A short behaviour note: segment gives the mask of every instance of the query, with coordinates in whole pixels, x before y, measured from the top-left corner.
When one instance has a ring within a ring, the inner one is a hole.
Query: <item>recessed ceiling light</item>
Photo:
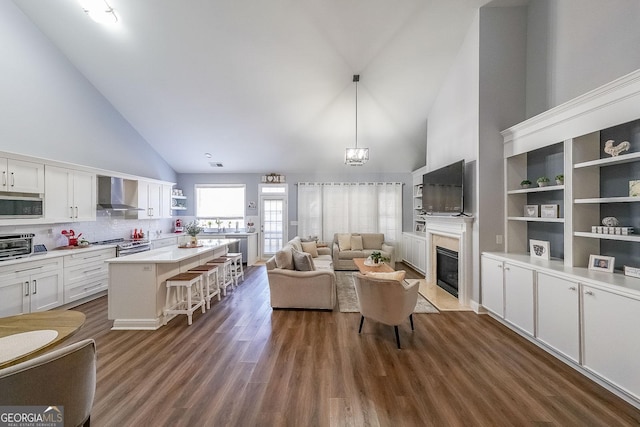
[[[212,156],[212,154],[207,152],[208,153],[204,153],[204,156],[207,158],[211,158]]]
[[[223,167],[223,163],[221,162],[209,162],[210,166],[214,168],[219,168]]]

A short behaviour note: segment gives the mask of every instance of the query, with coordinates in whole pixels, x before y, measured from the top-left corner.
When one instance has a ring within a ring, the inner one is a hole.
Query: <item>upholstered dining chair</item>
[[[397,280],[384,279],[376,278],[358,273],[354,273],[355,288],[360,308],[361,316],[359,331],[360,334],[365,317],[394,327],[397,347],[401,349],[398,329],[399,325],[409,316],[412,331],[414,327],[412,314],[416,306],[418,294],[418,281],[407,284]]]
[[[95,343],[91,338],[53,351],[18,364],[0,370],[0,406],[63,406],[64,426],[90,426],[90,414],[94,398],[96,386],[96,350]]]

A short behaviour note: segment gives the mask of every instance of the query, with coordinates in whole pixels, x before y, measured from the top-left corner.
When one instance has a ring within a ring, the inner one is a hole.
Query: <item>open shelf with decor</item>
[[[484,252],[481,256],[481,296],[483,307],[495,318],[613,392],[640,408],[640,371],[632,349],[640,348],[640,332],[634,327],[640,307],[640,234],[640,176],[640,69],[503,131],[505,166],[505,252]],[[532,157],[545,158],[543,172],[551,179],[553,174],[564,175],[564,182],[556,188],[519,188],[521,181],[528,179],[532,187],[539,173],[531,170]],[[542,220],[533,206],[530,219],[523,210],[525,205],[554,204],[556,200],[563,205],[557,219]],[[529,244],[536,250],[528,254]]]
[[[528,239],[544,240],[554,242],[551,248],[552,255],[557,258],[562,258],[564,253],[563,242],[564,230],[561,225],[565,222],[564,215],[564,152],[565,148],[564,143],[560,142],[522,153],[506,157],[505,161],[506,211],[507,215],[506,234],[506,250],[510,253],[528,253],[529,249]],[[533,223],[540,224],[560,224],[560,226],[548,227],[532,226]]]

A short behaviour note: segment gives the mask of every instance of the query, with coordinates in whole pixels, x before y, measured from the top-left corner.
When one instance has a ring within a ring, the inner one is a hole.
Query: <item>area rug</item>
[[[358,303],[353,278],[352,276],[353,272],[335,271],[336,276],[337,288],[338,304],[340,312],[359,312]],[[419,293],[416,307],[413,313],[439,313],[439,311],[421,295]]]

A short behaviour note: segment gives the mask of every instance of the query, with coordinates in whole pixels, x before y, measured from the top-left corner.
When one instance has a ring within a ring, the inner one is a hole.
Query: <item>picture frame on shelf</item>
[[[640,197],[640,180],[630,180],[629,183],[629,197]]]
[[[540,217],[543,218],[558,218],[559,216],[559,205],[555,204],[547,204],[545,205],[541,205],[540,208]]]
[[[530,239],[529,242],[530,256],[537,259],[550,260],[550,241],[545,241]]]
[[[421,223],[418,223],[417,222],[415,231],[418,232],[424,232],[425,230],[425,224]]]
[[[589,260],[588,269],[590,270],[607,272],[612,273],[614,269],[615,257],[604,256],[600,255],[595,255],[591,254]]]
[[[535,218],[539,217],[539,205],[525,205],[524,208],[524,217],[535,217]]]

